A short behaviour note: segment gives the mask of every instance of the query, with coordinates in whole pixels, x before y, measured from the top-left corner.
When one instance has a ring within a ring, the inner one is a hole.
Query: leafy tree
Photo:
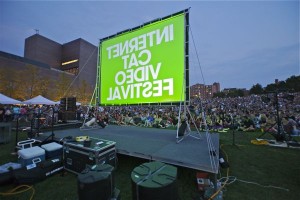
[[[39,79],[39,83],[40,85],[38,89],[40,95],[41,94],[43,96],[47,97],[51,96],[51,90],[49,90],[50,86],[50,82],[51,84],[49,77],[46,77],[44,78],[40,80]]]
[[[218,92],[213,94],[213,98],[220,97],[218,98],[223,98],[227,95],[223,92]]]
[[[244,90],[240,89],[239,88],[236,92],[236,94],[238,97],[242,97],[246,95],[245,94]]]
[[[82,80],[80,85],[79,86],[77,93],[78,101],[82,102],[83,103],[87,103],[85,104],[89,103],[90,99],[92,95],[93,90],[91,86],[87,84],[86,80]]]
[[[279,82],[276,84],[277,83],[268,84],[265,89],[265,93],[279,92],[283,92],[288,90],[286,86],[286,85],[285,81],[281,81]]]
[[[58,80],[56,84],[56,93],[59,98],[60,99],[64,97],[68,97],[69,94],[70,96],[70,92],[69,88],[71,81],[71,79],[64,74],[66,73],[61,73]]]
[[[286,87],[288,90],[292,90],[296,92],[299,92],[300,90],[300,76],[291,76],[290,78],[286,79]]]
[[[20,81],[19,79],[20,75],[20,71],[16,72],[12,69],[11,68],[7,68],[7,69],[4,70],[4,69],[0,71],[1,76],[0,85],[0,91],[4,94],[8,96],[13,98],[20,99],[19,95],[18,97],[19,91]]]
[[[40,73],[40,69],[31,65],[29,66],[27,66],[25,70],[22,73],[23,75],[19,77],[20,80],[22,84],[21,83],[20,88],[23,90],[19,92],[23,97],[27,98],[31,98],[41,94],[41,90],[42,82],[44,81],[45,77],[43,77]]]
[[[265,92],[268,93],[276,91],[277,87],[275,83],[271,83],[273,84],[268,84],[265,88]]]
[[[0,92],[4,93],[6,80],[6,75],[5,77],[6,73],[6,70],[4,68],[0,68]]]
[[[240,97],[244,96],[244,94],[243,90],[239,89],[235,90],[230,90],[228,94],[227,93],[226,97],[239,97],[240,95]]]
[[[264,91],[262,86],[258,83],[254,85],[253,85],[251,89],[250,90],[250,94],[263,94]]]

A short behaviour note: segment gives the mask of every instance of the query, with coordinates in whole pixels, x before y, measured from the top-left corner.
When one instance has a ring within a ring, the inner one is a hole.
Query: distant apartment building
[[[204,99],[211,98],[212,98],[214,93],[220,92],[220,83],[215,82],[211,85],[197,84],[190,86],[190,97],[192,98],[199,97]]]

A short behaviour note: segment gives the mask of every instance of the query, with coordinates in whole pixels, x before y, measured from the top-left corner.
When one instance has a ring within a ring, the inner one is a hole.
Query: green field
[[[232,144],[233,138],[231,132],[220,134],[220,143],[223,151],[228,157],[230,167],[228,167],[230,179],[227,183],[230,183],[223,188],[223,199],[228,200],[286,200],[296,200],[300,199],[300,149],[275,147],[260,145],[254,145],[249,142],[257,137],[262,133],[252,133],[239,132],[235,134],[235,145]],[[38,200],[47,200],[51,199],[60,200],[77,200],[77,180],[74,174],[67,172],[62,177],[61,173],[54,175],[43,181],[33,185],[34,195],[33,199]],[[131,180],[130,176],[133,169],[143,163],[148,161],[118,154],[118,166],[116,170],[116,186],[121,192],[121,196],[122,200],[128,200],[132,199],[131,192]],[[196,170],[194,170],[178,167],[178,192],[181,200],[200,200],[200,194],[197,189],[196,178]],[[10,162],[17,162],[17,156],[10,154],[14,151],[15,135],[13,131],[12,140],[9,144],[0,144],[0,165]],[[7,200],[29,200],[33,190],[31,189],[22,193],[9,196],[0,196],[0,199]],[[0,186],[0,192],[5,193],[17,186],[12,184],[8,185]],[[217,178],[226,177],[227,170],[222,168]],[[25,133],[20,133],[20,139],[25,139]],[[266,134],[264,137],[273,138]]]

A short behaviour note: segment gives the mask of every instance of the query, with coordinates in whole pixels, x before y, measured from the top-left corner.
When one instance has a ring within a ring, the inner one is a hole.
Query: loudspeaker
[[[61,98],[60,101],[60,106],[59,104],[60,108],[60,111],[66,111],[67,110],[66,105],[66,98]]]
[[[74,111],[63,111],[65,112],[61,112],[61,119],[64,123],[65,122],[72,120],[76,120],[76,112]]]
[[[70,111],[76,111],[76,97],[69,97],[65,100],[67,101],[67,110]]]
[[[60,110],[63,111],[76,111],[76,97],[69,97],[67,98],[61,98],[60,103]]]
[[[184,120],[179,128],[178,134],[180,137],[184,136],[186,128],[187,128],[187,124],[185,120]]]

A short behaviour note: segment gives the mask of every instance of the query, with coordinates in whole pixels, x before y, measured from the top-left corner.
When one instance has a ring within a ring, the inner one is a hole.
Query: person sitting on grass
[[[300,131],[298,127],[298,124],[297,124],[295,116],[292,116],[288,118],[288,121],[287,126],[290,128],[291,132],[291,136],[298,136],[300,135]]]
[[[243,122],[243,126],[241,127],[244,132],[254,131],[255,130],[255,126],[253,120],[252,120],[246,115],[245,114]]]
[[[154,119],[149,113],[149,115],[145,121],[145,127],[152,127],[153,121],[154,123]]]
[[[128,125],[132,125],[137,126],[134,122],[133,117],[130,116],[129,113],[127,113],[124,119],[125,124]]]

